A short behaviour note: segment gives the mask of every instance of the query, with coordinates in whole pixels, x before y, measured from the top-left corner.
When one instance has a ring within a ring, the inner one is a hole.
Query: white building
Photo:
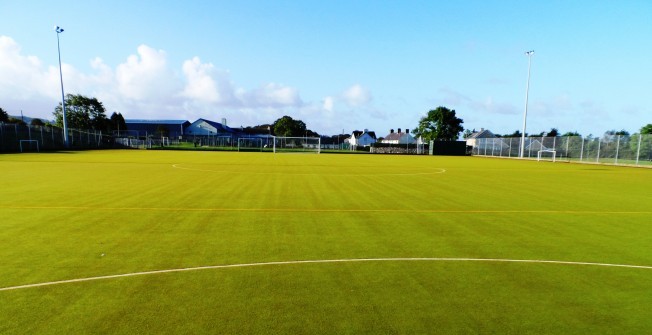
[[[405,132],[401,132],[401,128],[398,128],[398,132],[394,132],[394,129],[391,129],[389,134],[382,139],[380,143],[395,144],[413,144],[417,143],[416,139],[409,133],[409,129],[405,129]]]
[[[347,139],[349,144],[350,144],[352,149],[358,146],[368,146],[376,142],[377,140],[375,132],[372,131],[368,131],[368,129],[364,129],[364,131],[359,131],[357,130],[353,131],[352,136]]]

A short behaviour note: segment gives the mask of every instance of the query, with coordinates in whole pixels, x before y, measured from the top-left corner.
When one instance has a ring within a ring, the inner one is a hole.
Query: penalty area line
[[[281,261],[250,263],[217,265],[147,271],[110,275],[81,278],[48,282],[12,286],[0,288],[0,291],[6,291],[49,286],[74,283],[94,281],[111,279],[159,274],[217,269],[237,268],[282,265],[303,264],[334,263],[367,262],[393,262],[408,261],[473,262],[519,263],[570,265],[610,267],[614,267],[640,269],[652,269],[652,266],[588,262],[548,260],[510,259],[482,258],[429,258],[424,257],[420,258],[367,258],[345,259]]]

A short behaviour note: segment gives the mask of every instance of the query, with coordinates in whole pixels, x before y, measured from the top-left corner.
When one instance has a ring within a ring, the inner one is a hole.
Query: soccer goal
[[[263,140],[260,138],[239,138],[238,141],[238,151],[263,151]]]
[[[34,150],[34,149],[38,152],[40,152],[39,148],[39,144],[37,140],[19,140],[20,151],[21,153],[24,152],[24,147],[25,149]]]
[[[557,161],[556,160],[556,150],[539,150],[537,153],[537,161],[539,161],[543,159],[550,160],[553,162]]]
[[[321,137],[274,137],[273,142],[273,153],[285,152],[308,153],[320,153],[321,149]]]

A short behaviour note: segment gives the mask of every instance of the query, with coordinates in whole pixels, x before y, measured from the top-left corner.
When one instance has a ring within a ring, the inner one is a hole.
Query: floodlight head
[[[62,27],[56,26],[55,25],[55,30],[57,33],[61,33],[64,32],[64,29],[60,28]]]
[[[534,50],[529,50],[531,51],[527,51],[525,54],[529,56],[533,55],[534,54]]]

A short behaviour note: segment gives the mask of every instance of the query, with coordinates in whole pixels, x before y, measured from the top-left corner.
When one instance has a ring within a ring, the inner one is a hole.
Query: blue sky
[[[0,3],[0,107],[12,113],[49,118],[60,99],[55,24],[65,28],[61,42],[65,92],[98,97],[110,113],[117,110],[127,118],[227,120],[228,126],[267,124],[284,115],[303,120],[312,129],[325,135],[367,128],[382,136],[392,128],[415,128],[420,117],[440,105],[455,109],[467,129],[489,128],[496,133],[510,133],[522,127],[527,71],[525,51],[533,49],[527,132],[536,133],[552,129],[598,135],[613,129],[634,132],[652,121],[652,111],[648,98],[652,84],[652,43],[652,1],[307,1],[62,1],[5,1]]]

